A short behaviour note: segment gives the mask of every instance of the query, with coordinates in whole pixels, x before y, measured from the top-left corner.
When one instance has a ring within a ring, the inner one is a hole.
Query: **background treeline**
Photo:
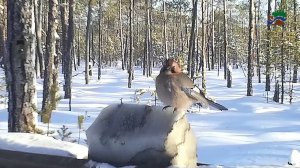
[[[227,87],[231,87],[231,68],[242,68],[248,80],[247,91],[248,96],[253,95],[252,83],[253,77],[260,83],[265,81],[265,91],[273,91],[277,88],[275,101],[283,103],[285,94],[292,95],[292,83],[298,82],[299,52],[299,8],[297,0],[284,1],[240,0],[143,0],[48,0],[19,0],[11,1],[1,0],[0,37],[0,54],[2,65],[5,70],[7,86],[9,95],[9,123],[15,123],[21,117],[16,114],[22,113],[23,108],[17,108],[27,102],[34,104],[28,113],[39,111],[43,122],[49,122],[51,112],[56,106],[58,86],[57,78],[60,70],[64,75],[64,98],[70,99],[70,111],[71,109],[71,90],[72,76],[81,72],[72,73],[80,66],[85,66],[85,80],[87,85],[92,74],[91,67],[98,67],[97,76],[101,81],[101,69],[105,66],[119,66],[128,72],[128,88],[134,81],[134,66],[141,66],[144,75],[151,76],[153,67],[160,65],[164,58],[175,57],[179,59],[192,79],[201,78],[201,86],[206,91],[206,71],[215,70],[227,80]],[[18,83],[22,88],[26,84],[35,82],[35,76],[30,73],[35,73],[37,78],[43,78],[44,86],[42,109],[37,109],[36,100],[23,99],[18,102],[20,97],[32,97],[36,94],[34,85],[15,91]],[[281,9],[287,11],[287,20],[284,27],[279,26],[267,25],[267,18],[273,11]],[[18,125],[9,125],[9,131],[33,131],[27,128],[22,128]],[[284,88],[285,83],[289,83],[289,89]],[[279,88],[281,88],[281,97],[279,98]],[[277,87],[272,87],[274,82]],[[20,66],[23,72],[19,71]]]

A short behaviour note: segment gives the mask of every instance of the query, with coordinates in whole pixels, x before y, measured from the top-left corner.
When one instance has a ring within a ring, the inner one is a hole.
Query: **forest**
[[[39,132],[35,125],[36,111],[44,123],[49,123],[51,114],[60,98],[58,76],[63,74],[63,99],[69,99],[71,111],[72,85],[72,78],[82,72],[77,71],[79,67],[85,67],[85,85],[89,84],[91,76],[96,76],[100,81],[103,67],[113,67],[121,61],[122,69],[128,73],[128,89],[135,80],[134,67],[141,67],[145,76],[150,78],[154,67],[159,66],[164,59],[172,57],[178,59],[185,68],[188,75],[193,79],[201,79],[200,87],[206,91],[206,72],[217,69],[218,76],[222,76],[227,82],[227,87],[231,88],[231,69],[242,69],[247,80],[247,96],[253,96],[252,80],[257,79],[258,83],[265,83],[265,92],[274,91],[273,101],[283,104],[286,97],[291,104],[293,97],[293,84],[298,82],[299,52],[299,8],[297,0],[270,0],[266,1],[256,0],[215,0],[149,0],[142,1],[134,0],[91,0],[87,1],[63,0],[22,0],[9,1],[4,0],[0,2],[1,11],[0,38],[0,54],[2,67],[5,71],[5,78],[8,95],[8,132]],[[42,102],[37,102],[36,95],[36,79],[43,79],[43,97]],[[96,66],[98,70],[95,75],[91,69]],[[38,110],[38,103],[42,104],[42,108]]]

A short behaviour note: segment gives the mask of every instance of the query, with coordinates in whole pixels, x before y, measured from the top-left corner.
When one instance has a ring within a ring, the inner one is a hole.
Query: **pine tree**
[[[8,94],[8,132],[34,132],[36,124],[36,112],[37,108],[36,91],[36,73],[34,68],[35,58],[35,40],[34,27],[34,5],[32,0],[16,0],[14,1],[7,1],[7,10],[8,14],[7,19],[7,33],[8,31],[7,40],[7,54],[5,57],[5,72]]]

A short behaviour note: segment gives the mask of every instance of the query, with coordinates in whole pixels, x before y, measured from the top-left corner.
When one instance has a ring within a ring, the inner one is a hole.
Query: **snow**
[[[207,163],[215,165],[224,165],[230,167],[268,166],[273,167],[286,167],[292,156],[292,150],[300,150],[300,85],[298,84],[293,84],[294,90],[294,96],[293,103],[289,105],[287,93],[284,104],[279,104],[272,101],[273,91],[268,93],[269,99],[265,98],[267,94],[264,90],[265,83],[257,83],[257,77],[254,76],[253,88],[254,87],[253,96],[246,96],[246,86],[247,79],[241,69],[232,69],[233,78],[232,83],[232,88],[226,88],[226,80],[223,79],[223,70],[218,78],[216,70],[207,71],[207,90],[208,96],[212,98],[229,109],[228,111],[220,111],[205,109],[191,108],[187,115],[198,141],[198,161],[202,163]],[[159,68],[154,69],[154,76],[148,78],[144,77],[140,68],[135,67],[135,78],[131,89],[127,88],[127,73],[119,68],[111,68],[105,67],[102,72],[101,80],[97,81],[96,68],[94,70],[94,75],[89,84],[85,86],[84,75],[84,67],[80,67],[80,69],[72,74],[80,74],[73,78],[72,103],[72,109],[70,112],[67,98],[60,100],[57,109],[53,112],[51,122],[49,128],[55,132],[53,136],[57,136],[55,131],[60,129],[62,125],[66,125],[72,133],[71,137],[79,141],[80,144],[86,146],[84,130],[88,128],[96,118],[103,108],[113,103],[125,103],[155,104],[155,99],[151,92],[156,89],[154,80],[159,71]],[[5,102],[5,98],[0,105],[0,139],[6,136],[7,128],[7,112]],[[42,96],[42,80],[38,79],[37,90],[38,88],[38,108],[41,108]],[[84,115],[85,119],[83,125],[83,129],[78,129],[77,119],[79,115]],[[48,126],[39,122],[38,126],[46,130]],[[139,95],[138,89],[142,89],[145,93]],[[9,147],[13,146],[8,143],[0,145]],[[24,144],[24,150],[29,150],[29,147]],[[62,85],[60,91],[63,96]],[[284,88],[289,87],[288,82]],[[202,82],[196,81],[198,85]],[[59,79],[62,81],[62,74]],[[271,90],[274,90],[272,83]],[[54,151],[47,151],[55,154]],[[161,105],[158,100],[158,105]]]
[[[56,140],[54,138],[41,135],[37,134],[17,133],[1,133],[0,140],[0,149],[6,150],[26,152],[30,153],[47,154],[61,156],[69,157],[73,157],[79,159],[87,159],[88,155],[88,148],[85,146],[68,142],[64,141]]]
[[[300,152],[297,150],[293,150],[291,154],[289,163],[292,165],[299,167],[300,167]]]

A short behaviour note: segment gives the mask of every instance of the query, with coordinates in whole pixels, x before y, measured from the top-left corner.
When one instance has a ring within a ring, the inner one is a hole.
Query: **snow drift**
[[[1,133],[0,140],[0,149],[14,151],[26,152],[29,153],[44,154],[69,157],[80,159],[87,159],[88,155],[88,148],[82,145],[72,143],[64,141],[53,139],[55,138],[44,136],[44,135],[24,133]]]

